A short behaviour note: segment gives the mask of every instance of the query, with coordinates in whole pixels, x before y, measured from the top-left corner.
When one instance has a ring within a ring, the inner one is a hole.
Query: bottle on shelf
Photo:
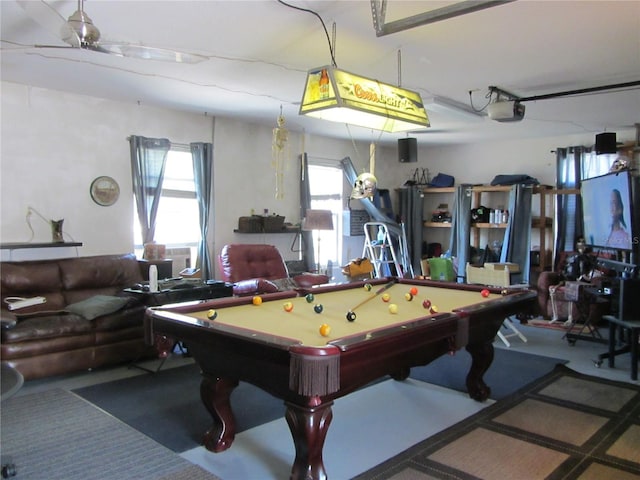
[[[152,292],[157,292],[158,290],[158,273],[157,266],[155,265],[150,265],[149,268],[149,291]]]

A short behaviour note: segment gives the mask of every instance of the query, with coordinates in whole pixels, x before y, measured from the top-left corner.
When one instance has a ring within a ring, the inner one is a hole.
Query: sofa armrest
[[[330,277],[326,275],[322,274],[318,274],[306,272],[295,276],[294,275],[293,279],[298,287],[305,288],[313,287],[314,286],[329,283]]]
[[[17,324],[18,320],[14,314],[3,309],[0,313],[0,328],[3,330],[7,330],[13,328]]]
[[[242,280],[233,284],[233,294],[239,296],[244,296],[277,292],[278,288],[275,284],[263,278],[256,278],[254,279]]]

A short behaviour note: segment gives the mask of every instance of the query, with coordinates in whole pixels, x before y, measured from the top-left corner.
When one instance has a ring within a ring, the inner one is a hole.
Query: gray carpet
[[[176,454],[74,394],[60,389],[22,396],[15,396],[2,403],[1,418],[2,425],[1,442],[3,455],[11,455],[18,471],[16,479],[43,480],[93,480],[116,479],[139,480],[217,480],[217,477],[183,459]]]

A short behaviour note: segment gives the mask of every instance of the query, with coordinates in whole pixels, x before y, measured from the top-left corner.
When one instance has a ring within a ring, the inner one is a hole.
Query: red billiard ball
[[[411,295],[416,296],[418,293],[418,289],[416,287],[412,287],[410,290]]]
[[[490,291],[488,289],[484,289],[480,292],[482,296],[486,298],[487,297],[490,295]]]
[[[423,301],[423,304],[422,304],[425,309],[430,309],[431,305],[431,301],[427,299]]]

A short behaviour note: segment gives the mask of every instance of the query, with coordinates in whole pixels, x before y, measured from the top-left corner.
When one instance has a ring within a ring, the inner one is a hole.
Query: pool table
[[[184,342],[202,371],[201,397],[213,420],[213,425],[204,435],[204,447],[215,452],[226,450],[234,440],[235,424],[230,402],[230,394],[240,381],[246,381],[285,401],[285,416],[292,434],[296,453],[291,474],[292,479],[327,479],[322,457],[323,444],[332,418],[332,405],[334,400],[387,375],[401,381],[408,377],[411,367],[427,364],[442,355],[451,354],[464,347],[472,355],[472,364],[465,383],[471,397],[481,401],[488,398],[490,390],[481,378],[493,360],[493,339],[506,317],[527,310],[537,297],[531,290],[502,290],[463,284],[422,280],[388,278],[364,282],[316,287],[311,289],[263,295],[256,306],[252,297],[235,297],[148,308],[145,320],[146,341],[159,345],[168,344],[157,340],[167,337]],[[347,313],[355,314],[355,318],[347,319]]]

